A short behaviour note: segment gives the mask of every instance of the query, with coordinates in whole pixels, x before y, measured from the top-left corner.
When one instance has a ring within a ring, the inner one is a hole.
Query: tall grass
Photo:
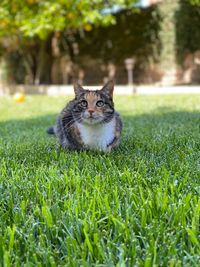
[[[58,146],[55,139],[46,135],[45,129],[54,123],[56,116],[66,101],[60,98],[29,96],[24,104],[15,104],[11,98],[0,98],[0,258],[2,266],[150,266],[199,266],[200,258],[200,241],[199,225],[200,203],[200,96],[151,96],[115,97],[116,107],[123,115],[124,127],[121,145],[118,149],[110,154],[64,151]]]

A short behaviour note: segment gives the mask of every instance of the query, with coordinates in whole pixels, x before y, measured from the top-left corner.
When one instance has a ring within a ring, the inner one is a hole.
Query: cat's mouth
[[[102,122],[102,118],[98,117],[93,117],[92,116],[85,118],[86,117],[82,117],[82,122],[86,124],[92,125],[97,124]]]

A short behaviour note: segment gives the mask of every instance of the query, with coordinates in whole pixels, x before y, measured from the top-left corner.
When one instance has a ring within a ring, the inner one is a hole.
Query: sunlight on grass
[[[121,146],[109,155],[91,152],[65,152],[59,148],[55,139],[46,135],[45,129],[55,123],[57,114],[63,107],[66,101],[63,97],[29,96],[23,104],[17,104],[10,98],[0,98],[0,156],[1,160],[0,171],[0,254],[3,266],[33,266],[41,264],[43,266],[176,266],[198,266],[200,251],[199,233],[200,195],[199,179],[200,175],[200,130],[200,96],[116,96],[116,109],[122,112],[124,127]]]

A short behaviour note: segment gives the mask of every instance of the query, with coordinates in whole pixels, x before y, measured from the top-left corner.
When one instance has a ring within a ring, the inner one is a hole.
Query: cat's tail
[[[55,126],[51,126],[53,127],[49,127],[46,131],[47,133],[51,135],[55,135]]]

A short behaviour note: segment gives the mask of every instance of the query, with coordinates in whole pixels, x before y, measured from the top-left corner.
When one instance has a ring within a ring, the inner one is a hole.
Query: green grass
[[[120,148],[110,154],[103,154],[91,152],[82,152],[64,151],[58,147],[55,139],[46,135],[45,129],[54,123],[56,116],[64,105],[65,99],[42,96],[29,96],[24,104],[15,104],[11,98],[0,98],[0,258],[2,266],[143,266],[199,266],[200,256],[200,235],[199,231],[200,195],[200,96],[154,96],[116,97],[116,107],[123,115],[124,129]]]

